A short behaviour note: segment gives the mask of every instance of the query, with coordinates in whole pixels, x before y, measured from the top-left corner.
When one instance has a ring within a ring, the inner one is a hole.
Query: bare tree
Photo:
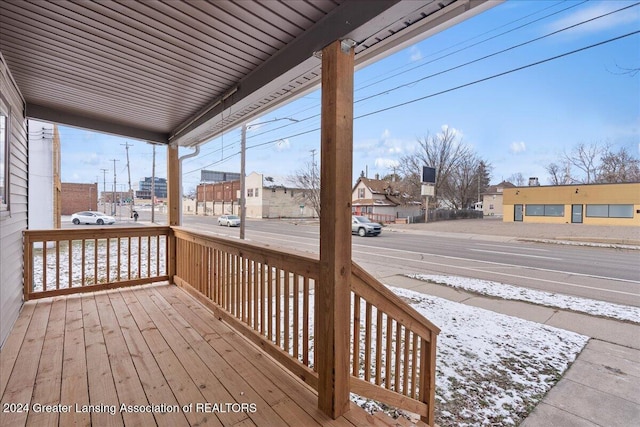
[[[574,147],[570,153],[565,152],[563,156],[565,161],[572,166],[574,166],[585,174],[580,178],[573,177],[573,180],[580,183],[587,184],[594,182],[597,176],[599,162],[601,155],[609,150],[608,145],[601,145],[597,143],[588,144],[580,143]]]
[[[525,179],[522,173],[518,172],[513,174],[508,177],[506,181],[507,181],[518,186],[524,186],[525,184]]]
[[[420,175],[423,166],[428,166],[436,169],[435,198],[443,203],[449,196],[444,189],[456,169],[464,159],[474,155],[471,149],[463,143],[454,129],[445,126],[440,133],[434,135],[428,134],[424,139],[418,139],[420,149],[417,153],[400,158],[398,169],[403,176],[403,180],[410,185],[411,189],[410,193],[414,196],[420,196],[421,179]]]
[[[571,164],[565,160],[563,165],[559,165],[553,162],[544,167],[549,174],[549,180],[552,185],[565,185],[573,183],[573,179],[571,177]]]
[[[302,204],[306,206],[310,206],[316,213],[319,219],[321,214],[320,193],[320,173],[318,163],[307,162],[303,168],[296,171],[294,175],[289,177],[289,181],[295,187],[302,190],[295,193],[296,199]]]
[[[462,209],[469,208],[478,198],[483,179],[488,179],[486,168],[490,167],[486,161],[480,160],[476,155],[470,154],[460,160],[443,186],[441,193],[445,204],[454,209]]]
[[[640,182],[640,160],[632,155],[627,149],[623,147],[616,154],[608,148],[602,155],[598,169],[598,174],[596,180],[599,183]]]
[[[562,185],[578,183],[588,184],[595,183],[636,182],[640,181],[640,160],[632,155],[627,148],[622,148],[617,152],[612,151],[610,144],[594,142],[588,145],[583,143],[577,145],[569,152],[564,152],[561,157],[562,165],[552,162],[545,167],[550,177],[551,185]]]

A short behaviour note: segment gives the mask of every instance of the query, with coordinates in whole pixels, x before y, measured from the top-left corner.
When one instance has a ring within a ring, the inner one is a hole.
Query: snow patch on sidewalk
[[[601,301],[541,291],[510,285],[498,282],[454,276],[415,274],[407,274],[406,276],[412,278],[433,283],[440,284],[488,296],[509,300],[514,300],[526,302],[598,316],[636,323],[640,323],[640,308]]]

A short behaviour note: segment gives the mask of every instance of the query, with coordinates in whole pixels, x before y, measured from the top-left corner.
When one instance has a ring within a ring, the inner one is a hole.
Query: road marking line
[[[476,249],[469,248],[470,251],[481,252],[497,254],[502,254],[507,255],[524,257],[539,258],[544,259],[555,260],[559,261],[563,259],[560,258],[543,256],[526,254],[521,254],[510,252],[505,252],[488,250]]]
[[[527,247],[525,248],[512,246],[502,245],[493,244],[473,243],[477,246],[499,247],[501,248],[516,249],[516,248],[524,250],[533,251],[545,252],[549,252],[549,250],[547,249],[533,248]]]
[[[640,284],[640,282],[633,280],[594,275],[542,268],[478,260],[442,255],[437,255],[392,248],[383,248],[377,247],[376,249],[399,252],[417,255],[423,257],[428,256],[468,262],[473,262],[506,268],[518,268],[562,274],[606,280],[636,284]],[[354,252],[366,255],[371,255],[407,261],[412,261],[446,267],[455,268],[486,273],[493,273],[500,275],[537,281],[560,284],[565,284],[568,286],[580,287],[608,292],[617,293],[635,296],[640,296],[640,294],[637,294],[601,288],[589,287],[582,285],[578,285],[557,281],[505,273],[478,268],[458,266],[439,262],[431,262],[418,259],[414,260],[403,257],[396,257],[389,255],[384,255],[356,250],[355,247],[371,248],[371,246],[353,244]],[[299,236],[290,236],[289,239],[270,237],[270,239],[278,241],[284,241],[290,244],[292,239]],[[298,242],[301,244],[317,247],[318,243],[312,243]],[[298,237],[302,239],[312,240],[310,238]],[[275,234],[268,232],[260,232],[266,234]]]

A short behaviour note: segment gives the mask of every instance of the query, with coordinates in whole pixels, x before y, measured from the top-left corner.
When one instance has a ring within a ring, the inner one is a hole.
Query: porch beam
[[[350,311],[351,243],[351,195],[353,136],[353,93],[354,53],[353,48],[341,49],[341,41],[335,41],[322,50],[322,99],[321,122],[321,203],[322,209],[320,223],[320,279],[316,289],[316,361],[319,376],[318,393],[318,408],[335,419],[349,410]]]

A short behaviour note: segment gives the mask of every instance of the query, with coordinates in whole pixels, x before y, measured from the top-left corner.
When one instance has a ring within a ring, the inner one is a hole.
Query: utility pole
[[[117,183],[116,172],[116,162],[120,160],[114,159],[109,160],[114,162],[113,172],[114,172],[113,192],[112,205],[111,203],[112,209],[112,215],[115,215],[116,209],[116,204],[115,206],[116,200]]]
[[[103,173],[103,191],[102,195],[103,203],[103,209],[105,214],[107,213],[106,210],[106,171],[107,173],[108,169],[100,169]]]
[[[242,241],[245,237],[246,201],[246,180],[245,176],[246,166],[246,135],[248,127],[246,123],[242,125],[241,134],[241,165],[240,188],[240,236],[239,236]]]
[[[153,147],[152,164],[152,171],[151,194],[151,201],[152,199],[151,208],[152,206],[151,215],[151,222],[154,223],[155,219],[155,163],[156,147],[154,143]]]
[[[311,183],[312,193],[312,200],[319,200],[319,196],[317,192],[315,177],[315,155],[317,150],[315,149],[310,150],[310,151],[312,155],[312,179]],[[303,214],[303,210],[302,209],[301,214],[302,215]],[[313,213],[312,216],[313,218]]]
[[[130,217],[134,216],[133,215],[134,206],[132,190],[131,183],[130,167],[129,154],[128,150],[131,145],[126,142],[124,143],[126,144],[119,144],[125,146],[126,152],[127,163],[128,177],[128,188],[129,198],[131,199],[130,206]]]

